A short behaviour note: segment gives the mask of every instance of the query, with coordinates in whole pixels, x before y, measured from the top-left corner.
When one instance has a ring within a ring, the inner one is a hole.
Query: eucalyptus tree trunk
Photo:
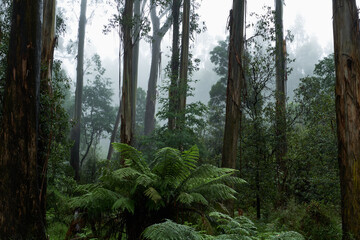
[[[56,6],[56,0],[43,0],[43,15],[42,36],[41,59],[41,70],[40,77],[41,81],[40,86],[40,91],[41,99],[48,99],[52,98],[52,87],[51,83],[52,79],[52,75],[53,57],[55,45],[55,28]],[[39,176],[40,192],[40,200],[43,216],[43,221],[45,222],[46,205],[47,175],[47,169],[53,135],[52,132],[52,121],[53,109],[50,101],[45,101],[41,103],[40,114],[41,116],[40,120],[38,150],[38,160],[41,173]]]
[[[276,94],[276,117],[275,121],[276,137],[276,149],[275,153],[278,171],[277,169],[278,190],[279,194],[278,204],[280,205],[284,204],[285,199],[286,187],[287,170],[285,157],[287,151],[286,128],[286,101],[285,76],[286,72],[285,65],[285,54],[283,44],[284,39],[283,34],[283,0],[276,0],[275,19],[276,47]]]
[[[80,179],[79,170],[80,172],[80,164],[79,166],[80,158],[79,154],[80,146],[80,125],[82,109],[83,82],[84,74],[83,68],[84,60],[84,46],[85,38],[86,16],[86,12],[87,0],[81,0],[81,7],[79,23],[78,34],[78,43],[77,66],[77,75],[75,97],[75,110],[73,119],[74,125],[71,131],[71,140],[75,141],[71,151],[71,158],[70,163],[74,171],[74,176],[75,180],[79,181]]]
[[[3,116],[1,124],[0,143],[0,233],[1,239],[47,239],[45,233],[45,225],[39,197],[39,169],[37,152],[38,148],[39,95],[40,81],[41,43],[41,0],[14,0],[9,47],[7,72],[3,102]]]
[[[336,75],[336,88],[335,86],[338,145],[338,158],[340,170],[341,201],[342,209],[342,218],[343,240],[360,239],[360,136],[360,43],[358,11],[355,0],[333,0],[333,27]]]
[[[152,25],[153,32],[152,41],[152,57],[151,61],[150,74],[148,82],[148,87],[146,99],[146,107],[144,125],[144,134],[148,136],[152,133],[155,128],[155,117],[156,101],[157,81],[159,73],[159,70],[161,62],[161,42],[165,34],[171,26],[171,18],[169,17],[160,29],[160,17],[156,13],[156,6],[152,3],[151,11],[150,13]]]
[[[233,8],[230,13],[230,18],[229,25],[230,31],[229,56],[227,90],[226,107],[226,113],[224,137],[222,157],[222,162],[221,166],[235,169],[236,167],[237,152],[238,146],[238,139],[242,112],[241,111],[241,95],[244,78],[244,74],[241,66],[242,64],[242,54],[244,39],[243,40],[244,30],[244,0],[233,0]]]
[[[173,0],[172,5],[173,29],[172,49],[171,66],[169,95],[169,103],[168,122],[168,126],[169,130],[174,130],[176,127],[176,120],[178,105],[179,104],[178,99],[178,94],[179,94],[178,90],[179,64],[180,66],[179,55],[180,50],[179,47],[179,18],[180,12],[181,0]]]
[[[180,72],[179,89],[179,109],[178,113],[179,113],[177,121],[177,128],[182,129],[185,124],[185,110],[186,106],[187,84],[188,73],[189,57],[189,41],[190,35],[189,37],[190,31],[190,0],[184,0],[183,6],[183,10],[182,33],[181,56]]]
[[[122,109],[121,118],[121,125],[120,134],[121,142],[129,145],[133,144],[132,112],[132,108],[131,104],[132,100],[132,67],[133,62],[132,57],[133,51],[132,32],[133,10],[133,6],[134,0],[125,0],[125,6],[122,25],[123,31],[123,47],[124,51],[123,72],[122,104],[121,111]]]
[[[139,23],[142,16],[141,11],[141,1],[145,1],[143,0],[134,0],[134,17],[136,20],[136,24],[134,25],[133,32],[133,44],[134,42],[132,57],[132,87],[131,91],[132,97],[131,101],[132,113],[132,132],[135,132],[136,106],[136,95],[138,79],[138,66],[139,54],[140,32],[140,27],[141,27]]]
[[[117,113],[116,119],[115,121],[113,130],[110,138],[110,142],[107,157],[108,160],[110,160],[112,156],[114,150],[112,145],[115,141],[118,132],[118,128],[120,124],[121,112],[122,112],[121,108],[122,104],[121,97],[122,97],[121,92],[121,66],[122,60],[121,62],[122,56],[122,28],[120,23],[119,25],[118,32],[119,36],[119,40],[118,65],[118,69],[119,93],[119,107]],[[118,6],[117,6],[119,17],[121,13],[120,11],[121,7],[121,6],[119,1],[118,2]]]

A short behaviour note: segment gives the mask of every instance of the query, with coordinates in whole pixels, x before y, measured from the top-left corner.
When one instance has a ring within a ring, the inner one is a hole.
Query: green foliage
[[[310,202],[312,200],[329,202],[338,205],[340,204],[340,192],[337,155],[337,146],[336,123],[334,90],[335,86],[335,77],[334,58],[332,54],[319,61],[315,66],[314,75],[302,79],[298,89],[295,90],[295,100],[297,115],[299,116],[296,121],[292,132],[289,136],[290,147],[289,150],[289,157],[293,161],[292,176],[292,186],[294,193],[298,200]]]
[[[341,227],[340,223],[336,222],[334,218],[330,216],[328,210],[321,204],[317,202],[311,202],[306,209],[306,213],[301,220],[301,229],[304,233],[309,239],[319,240],[334,239],[334,240],[338,239],[342,239]]]
[[[166,220],[165,222],[158,224],[154,224],[149,227],[143,232],[143,236],[147,239],[152,240],[202,240],[204,239],[201,234],[191,227],[185,225],[179,224],[176,223],[170,220]]]
[[[101,218],[108,218],[116,213],[117,221],[125,223],[125,228],[129,231],[129,224],[136,222],[138,229],[143,229],[150,224],[159,222],[166,218],[174,220],[175,216],[186,218],[185,212],[196,212],[202,214],[209,206],[227,199],[235,199],[236,191],[227,185],[237,186],[245,181],[233,176],[235,169],[218,168],[211,165],[202,165],[197,167],[199,149],[195,146],[184,152],[171,148],[164,148],[157,151],[153,160],[149,165],[144,159],[141,152],[126,144],[114,143],[114,149],[120,153],[121,157],[125,159],[125,167],[112,171],[105,167],[98,183],[80,186],[77,188],[80,195],[71,200],[72,207],[86,210],[88,218],[102,222]]]

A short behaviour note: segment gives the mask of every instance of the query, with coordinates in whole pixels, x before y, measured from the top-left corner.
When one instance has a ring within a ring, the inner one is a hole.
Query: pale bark
[[[9,47],[7,72],[3,102],[3,116],[1,124],[0,144],[0,239],[46,239],[45,230],[45,225],[39,197],[39,168],[37,155],[38,147],[38,127],[41,49],[41,0],[14,0]]]
[[[75,180],[80,181],[80,158],[79,154],[80,148],[80,125],[82,109],[83,82],[84,74],[83,66],[84,62],[84,50],[85,38],[86,16],[86,12],[87,0],[81,0],[81,7],[79,24],[78,33],[78,43],[77,66],[77,75],[75,97],[75,110],[73,119],[74,125],[71,131],[71,140],[75,141],[71,151],[71,158],[70,163],[74,170],[74,176]]]
[[[338,158],[340,170],[340,176],[342,215],[343,240],[355,239],[360,240],[360,136],[360,41],[358,12],[355,0],[333,0],[333,26],[336,75],[336,108],[337,124],[338,146]]]
[[[154,4],[151,9],[151,17],[153,33],[152,48],[152,55],[150,71],[147,94],[146,99],[146,107],[144,125],[144,134],[148,136],[152,133],[155,128],[155,116],[156,102],[157,82],[161,60],[161,42],[165,33],[168,31],[171,26],[171,19],[169,16],[163,26],[160,29],[160,19],[156,13],[156,8]]]
[[[241,114],[241,96],[243,81],[244,81],[243,76],[244,75],[241,64],[243,45],[244,41],[243,37],[244,33],[244,0],[233,0],[233,8],[230,14],[229,29],[230,27],[229,57],[227,89],[226,108],[226,113],[224,137],[221,167],[234,168],[235,170],[236,164],[239,132],[240,128]]]

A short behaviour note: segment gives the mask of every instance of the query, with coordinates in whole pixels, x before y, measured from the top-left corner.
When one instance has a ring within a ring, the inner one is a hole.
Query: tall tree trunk
[[[276,112],[276,159],[278,170],[278,180],[279,202],[278,204],[282,205],[285,200],[285,187],[287,175],[287,170],[285,156],[287,151],[286,128],[286,109],[285,105],[286,101],[285,76],[286,72],[285,65],[285,56],[283,44],[283,0],[276,0],[275,19],[276,45]]]
[[[131,115],[132,113],[132,132],[135,132],[136,107],[136,97],[138,78],[138,68],[140,37],[140,20],[142,16],[141,11],[141,1],[143,0],[134,0],[134,18],[136,19],[136,23],[134,27],[133,34],[133,44],[134,42],[132,57],[132,86],[131,84],[132,89],[131,93],[132,95],[131,104],[132,110]]]
[[[160,19],[156,13],[156,7],[154,3],[151,8],[151,17],[153,33],[152,48],[152,57],[151,61],[150,74],[148,83],[148,87],[146,99],[146,107],[144,125],[144,134],[148,136],[152,133],[155,128],[155,119],[156,97],[157,81],[159,73],[159,70],[161,62],[161,42],[165,33],[167,32],[171,25],[171,18],[169,17],[160,29]]]
[[[355,0],[333,0],[333,21],[334,41],[336,76],[336,106],[337,124],[338,146],[338,156],[340,171],[340,176],[342,215],[343,240],[355,239],[360,240],[360,136],[360,43],[358,11]]]
[[[122,45],[122,28],[120,23],[118,30],[119,38],[119,53],[118,58],[119,56],[118,63],[118,70],[119,76],[118,74],[119,88],[119,106],[116,118],[111,136],[110,141],[107,158],[110,161],[113,153],[113,150],[112,143],[114,143],[117,135],[118,129],[120,122],[121,114],[122,110],[121,109],[122,104],[121,97],[122,99],[121,88],[121,73]],[[118,2],[118,6],[117,7],[119,16],[121,14],[120,9],[120,2]]]
[[[74,175],[75,180],[80,181],[80,165],[79,167],[80,158],[79,154],[80,148],[80,129],[81,129],[80,125],[82,109],[83,80],[84,75],[83,71],[84,55],[85,29],[86,25],[86,14],[87,0],[81,0],[81,7],[79,23],[78,34],[78,43],[77,66],[77,75],[75,97],[75,110],[73,120],[75,125],[73,127],[71,131],[71,140],[75,141],[71,151],[71,158],[70,163],[74,170],[75,177]]]
[[[40,77],[41,82],[40,85],[40,94],[42,98],[52,98],[52,85],[51,87],[52,74],[53,56],[55,45],[55,27],[56,5],[56,0],[44,0],[43,5],[43,17],[42,36],[41,65],[42,65]],[[39,175],[40,193],[40,200],[43,216],[43,220],[45,223],[46,204],[47,174],[47,168],[52,139],[52,115],[53,111],[51,101],[45,101],[41,103],[40,112],[41,118],[39,119],[40,123],[39,133],[38,154],[38,158],[41,174]]]
[[[228,76],[227,87],[226,110],[225,128],[222,158],[222,167],[233,168],[235,169],[238,144],[238,139],[241,117],[241,94],[243,82],[243,76],[244,74],[241,65],[242,64],[241,59],[243,46],[244,20],[244,0],[233,0],[233,8],[230,14],[230,20],[229,25],[230,31],[229,54]]]
[[[0,231],[1,239],[46,239],[42,210],[40,205],[39,176],[39,168],[37,155],[39,102],[41,47],[41,0],[14,0],[12,18],[6,82],[3,103],[3,110],[2,127],[0,135]]]
[[[168,128],[173,131],[176,127],[177,105],[179,104],[178,99],[178,86],[179,64],[180,64],[179,57],[179,18],[180,12],[181,0],[173,0],[172,6],[173,28],[172,50],[171,65],[171,70],[169,94],[169,99]]]
[[[132,100],[132,55],[133,51],[132,34],[133,8],[133,4],[134,0],[125,0],[125,6],[122,25],[123,29],[123,40],[124,54],[123,79],[122,98],[122,102],[121,127],[120,134],[121,142],[129,145],[133,145],[132,116],[132,108],[131,104]]]
[[[189,57],[189,41],[190,35],[189,37],[190,31],[190,0],[184,0],[183,9],[182,33],[181,58],[180,70],[179,91],[179,114],[177,122],[177,128],[182,129],[185,124],[185,110],[186,106],[187,84],[188,73]]]

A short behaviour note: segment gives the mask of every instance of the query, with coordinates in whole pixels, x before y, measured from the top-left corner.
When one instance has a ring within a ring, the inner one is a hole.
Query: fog
[[[288,96],[292,99],[294,90],[298,85],[300,78],[311,75],[315,64],[323,57],[333,52],[332,33],[332,6],[329,0],[320,0],[314,1],[305,0],[301,1],[285,1],[284,12],[284,25],[285,31],[290,30],[294,36],[294,41],[286,44],[290,57],[296,61],[289,66],[293,68],[292,74],[288,77],[287,88]],[[191,45],[191,51],[195,57],[201,60],[199,71],[195,73],[192,79],[198,81],[192,84],[195,89],[194,96],[189,98],[187,102],[200,101],[207,105],[211,86],[220,78],[213,71],[214,66],[210,61],[210,51],[216,46],[218,41],[225,40],[228,33],[226,26],[230,8],[233,2],[229,0],[203,0],[199,9],[200,21],[206,23],[207,31],[195,36],[194,40]],[[105,76],[111,79],[114,92],[113,102],[115,106],[119,104],[119,37],[116,29],[105,35],[102,30],[112,15],[116,13],[116,7],[103,3],[93,4],[88,5],[87,13],[88,19],[86,30],[85,59],[96,53],[100,55],[103,65],[106,69]],[[79,9],[80,5],[79,1],[58,1],[58,6],[62,9],[67,27],[65,36],[59,38],[59,47],[56,51],[55,58],[62,60],[66,71],[72,80],[73,91],[75,86],[76,76],[76,54],[65,53],[71,41],[76,43],[77,35]],[[140,49],[138,79],[138,86],[146,91],[150,68],[151,52],[151,44],[143,39],[140,42]],[[171,28],[162,41],[162,57],[161,76],[157,83],[159,87],[165,78],[163,69],[169,61],[171,40]],[[273,8],[274,2],[269,0],[248,1],[247,10],[248,15],[252,12],[262,13],[262,6],[268,5]],[[247,17],[247,21],[252,20]]]

